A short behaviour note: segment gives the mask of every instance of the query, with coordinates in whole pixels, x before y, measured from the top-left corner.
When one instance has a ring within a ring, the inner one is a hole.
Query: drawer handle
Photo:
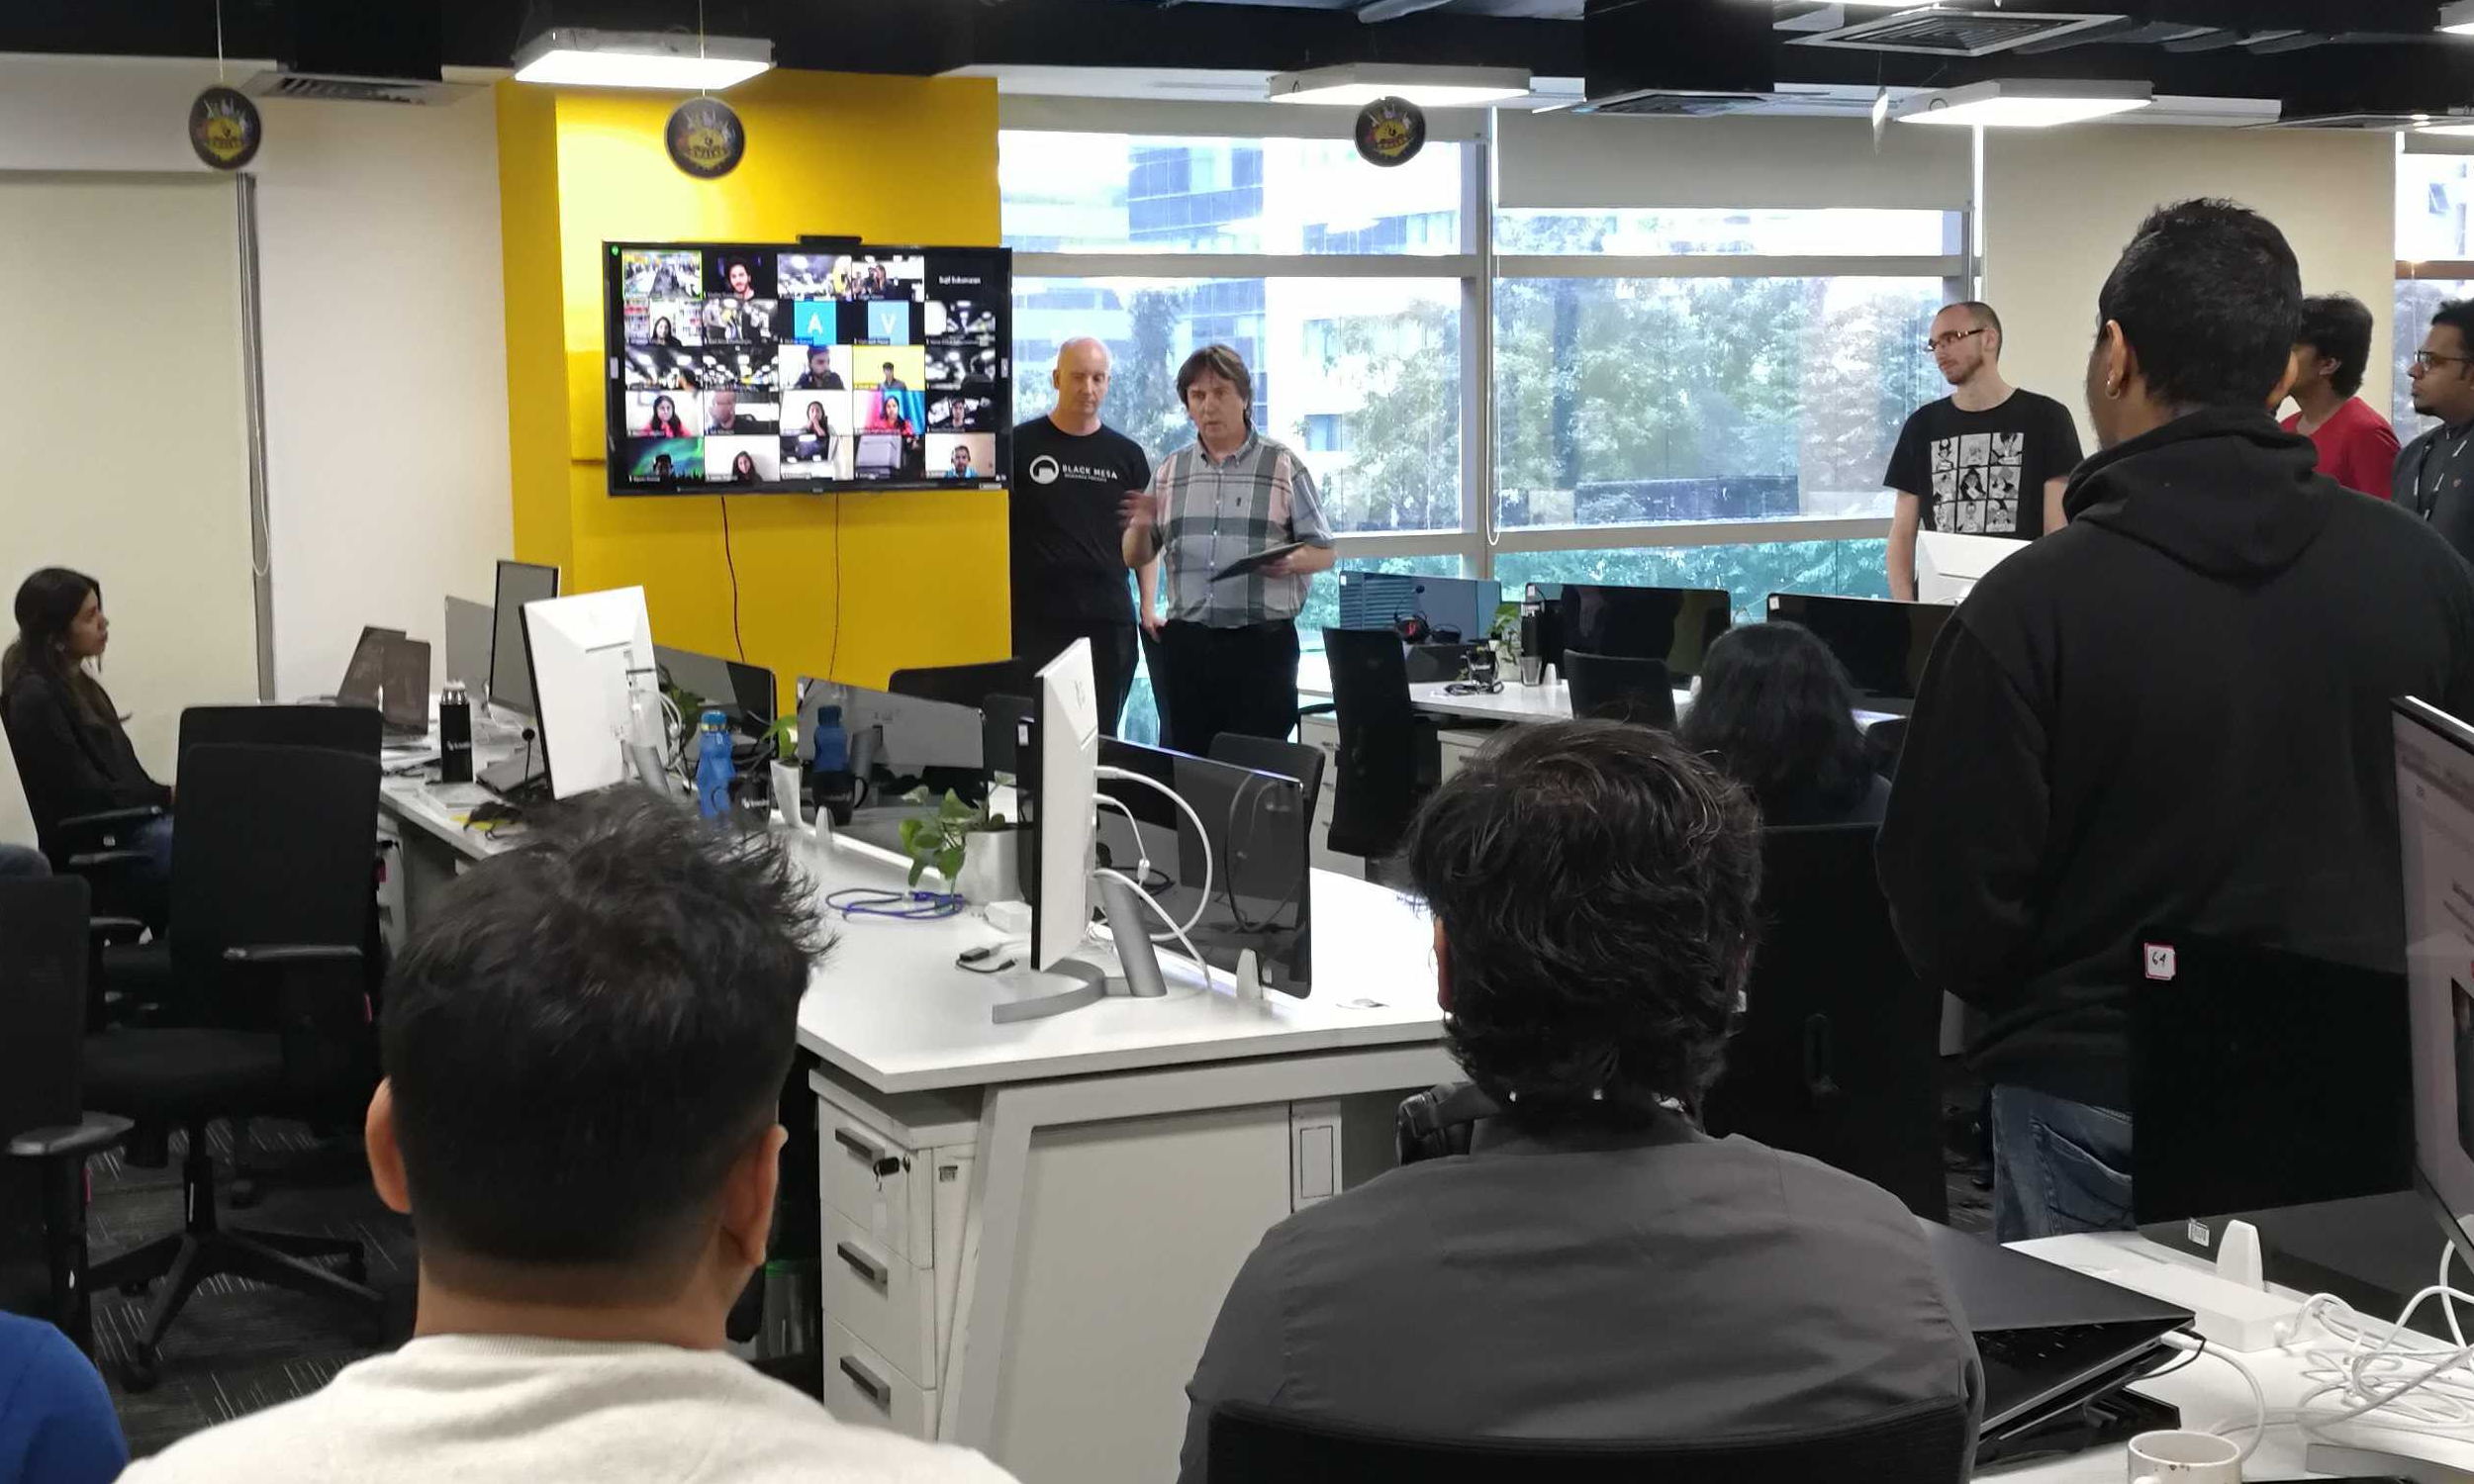
[[[889,1411],[892,1397],[890,1384],[879,1378],[854,1358],[846,1356],[838,1359],[838,1367],[878,1408]]]
[[[836,1243],[836,1254],[848,1265],[868,1279],[874,1285],[887,1286],[890,1276],[890,1269],[887,1263],[874,1259],[861,1249],[848,1242]]]
[[[901,1160],[886,1147],[865,1139],[845,1128],[837,1127],[834,1133],[835,1141],[869,1163],[873,1174],[882,1178],[899,1172],[903,1166]]]

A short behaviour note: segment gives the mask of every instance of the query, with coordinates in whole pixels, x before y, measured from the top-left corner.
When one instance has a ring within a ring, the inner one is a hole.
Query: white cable
[[[1209,903],[1213,875],[1213,863],[1209,832],[1192,806],[1177,791],[1142,774],[1109,766],[1101,766],[1096,769],[1096,776],[1103,779],[1136,783],[1151,788],[1172,800],[1194,826],[1203,851],[1205,870],[1201,889],[1193,915],[1183,928],[1178,927],[1163,909],[1160,913],[1182,940],[1186,932],[1198,923]],[[1130,822],[1135,816],[1118,801],[1111,799],[1124,812]],[[1140,850],[1140,828],[1137,822],[1134,827]],[[1136,882],[1138,890],[1144,889]]]
[[[2305,1301],[2295,1329],[2312,1323],[2337,1344],[2304,1347],[2304,1377],[2314,1384],[2292,1411],[2275,1414],[2276,1420],[2297,1422],[2312,1440],[2344,1444],[2350,1440],[2331,1435],[2331,1426],[2360,1420],[2368,1428],[2465,1442],[2474,1423],[2474,1345],[2467,1345],[2453,1311],[2455,1303],[2474,1303],[2474,1296],[2448,1285],[2449,1254],[2444,1249],[2438,1283],[2411,1297],[2394,1326],[2378,1326],[2335,1295],[2318,1293]],[[2453,1345],[2419,1335],[2409,1329],[2417,1311],[2437,1298],[2449,1320]],[[2341,1411],[2317,1405],[2333,1399]]]
[[[2232,1366],[2240,1373],[2247,1384],[2254,1400],[2254,1418],[2250,1425],[2251,1437],[2237,1454],[2237,1464],[2246,1463],[2258,1447],[2269,1425],[2270,1415],[2263,1386],[2248,1365],[2232,1353],[2209,1346],[2205,1341],[2177,1332],[2163,1336],[2163,1343],[2171,1347],[2203,1356],[2212,1356]],[[2219,1437],[2239,1430],[2240,1424],[2231,1424],[2217,1430]]]
[[[1095,879],[1111,880],[1130,887],[1166,923],[1186,950],[1190,962],[1201,974],[1208,984],[1210,972],[1208,965],[1188,937],[1184,929],[1177,926],[1173,918],[1151,893],[1139,883],[1110,869],[1102,868],[1094,873]]]

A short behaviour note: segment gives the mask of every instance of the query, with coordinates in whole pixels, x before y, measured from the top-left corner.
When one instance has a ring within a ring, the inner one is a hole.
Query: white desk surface
[[[1241,1002],[1226,990],[1177,986],[1164,999],[1109,998],[1054,1017],[1006,1025],[993,1024],[990,1011],[999,1000],[1033,997],[1062,985],[962,970],[953,961],[965,949],[1007,941],[974,914],[930,922],[828,919],[840,939],[801,1004],[800,1044],[874,1089],[888,1094],[1375,1046],[1429,1043],[1442,1036],[1428,918],[1411,903],[1386,888],[1318,870],[1312,878],[1313,990],[1303,1001],[1271,991],[1258,1003]],[[825,856],[809,847],[802,855],[820,889],[901,883],[898,868],[844,845]]]
[[[2252,1419],[2257,1412],[2245,1381],[2229,1363],[2204,1354],[2169,1375],[2133,1384],[2138,1391],[2181,1408],[2185,1430],[2212,1432]],[[2054,1238],[2013,1245],[2017,1251],[2102,1276],[2105,1268],[2139,1257],[2200,1265],[2195,1258],[2151,1244],[2133,1233]],[[2129,1475],[2126,1446],[2093,1449],[2047,1463],[1985,1475],[2004,1484],[2122,1484]],[[2259,1380],[2272,1414],[2293,1409],[2310,1386],[2305,1376],[2305,1345],[2237,1356]],[[2359,1421],[2331,1429],[2332,1435],[2367,1447],[2387,1446],[2459,1469],[2474,1469],[2474,1437],[2462,1444],[2401,1435]],[[2255,1480],[2321,1477],[2305,1467],[2309,1441],[2296,1424],[2286,1423],[2270,1426],[2258,1449],[2243,1467],[2243,1478]],[[2232,1435],[2236,1441],[2247,1440],[2247,1426]],[[2302,1295],[2277,1290],[2294,1298],[2298,1309]]]
[[[1502,723],[1570,720],[1572,714],[1569,684],[1561,679],[1532,688],[1510,680],[1498,694],[1451,695],[1449,683],[1412,684],[1409,689],[1413,708],[1435,715]],[[1327,670],[1318,663],[1311,675],[1301,661],[1299,696],[1321,701],[1329,698]],[[1678,717],[1690,711],[1692,691],[1681,687],[1673,692]],[[1859,726],[1867,727],[1891,714],[1859,709],[1855,714]]]

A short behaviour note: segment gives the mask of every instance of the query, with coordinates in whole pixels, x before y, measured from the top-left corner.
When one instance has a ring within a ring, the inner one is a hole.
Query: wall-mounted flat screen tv
[[[835,243],[829,245],[693,242],[605,244],[608,484],[613,496],[761,493],[799,494],[999,487],[1010,466],[1010,253],[1004,249]]]

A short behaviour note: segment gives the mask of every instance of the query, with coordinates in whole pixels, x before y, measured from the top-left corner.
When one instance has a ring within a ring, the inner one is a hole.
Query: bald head
[[[1110,377],[1111,357],[1106,345],[1094,337],[1077,337],[1062,344],[1051,380],[1059,396],[1052,419],[1065,431],[1084,435],[1096,430],[1100,423],[1100,410]]]

